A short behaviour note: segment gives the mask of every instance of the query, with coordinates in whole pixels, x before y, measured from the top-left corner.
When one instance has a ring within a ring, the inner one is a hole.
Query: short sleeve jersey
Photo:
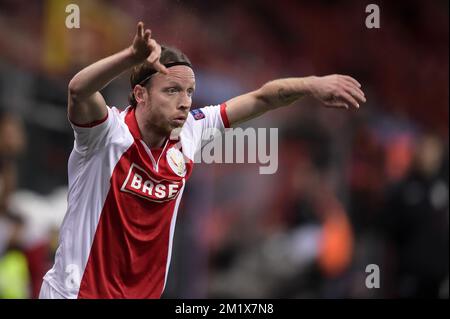
[[[137,124],[134,107],[129,107],[121,112],[116,107],[109,108],[106,118],[89,126],[79,126],[72,123],[75,137],[74,146],[68,161],[68,208],[60,230],[59,244],[53,266],[44,277],[45,281],[66,298],[160,298],[166,285],[178,208],[186,183],[192,171],[195,153],[201,145],[202,134],[207,129],[213,128],[221,130],[229,126],[224,104],[191,110],[177,138],[167,138],[163,149],[151,150],[143,141]]]

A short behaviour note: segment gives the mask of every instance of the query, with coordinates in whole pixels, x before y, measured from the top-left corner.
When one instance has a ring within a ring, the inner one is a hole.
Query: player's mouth
[[[173,122],[178,126],[182,126],[186,120],[187,119],[187,115],[181,115],[173,118]]]

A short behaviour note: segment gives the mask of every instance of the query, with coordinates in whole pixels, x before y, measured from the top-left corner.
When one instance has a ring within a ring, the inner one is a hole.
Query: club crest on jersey
[[[130,167],[128,174],[121,188],[121,191],[131,193],[140,197],[147,199],[151,201],[160,202],[168,201],[174,199],[178,194],[183,185],[183,181],[157,180],[149,175],[144,169],[133,163]]]
[[[168,150],[166,154],[166,158],[167,162],[174,173],[183,178],[186,174],[186,166],[183,154],[176,148],[173,148],[173,147]]]
[[[199,120],[205,118],[205,114],[201,111],[203,110],[197,109],[195,109],[190,111],[193,116],[195,120]]]

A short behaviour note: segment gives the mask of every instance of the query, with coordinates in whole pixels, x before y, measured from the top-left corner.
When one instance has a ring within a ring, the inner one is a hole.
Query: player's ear
[[[133,92],[135,99],[137,103],[143,102],[147,93],[146,88],[142,86],[138,84],[139,85],[135,85],[134,89],[133,87]]]

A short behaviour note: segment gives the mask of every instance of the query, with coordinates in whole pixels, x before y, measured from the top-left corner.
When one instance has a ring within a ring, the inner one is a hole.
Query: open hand
[[[367,102],[365,96],[358,81],[351,77],[346,75],[341,75],[336,74],[320,77],[310,77],[308,80],[309,89],[313,97],[314,97],[320,101],[328,107],[351,109],[352,108],[359,108],[361,103]]]

